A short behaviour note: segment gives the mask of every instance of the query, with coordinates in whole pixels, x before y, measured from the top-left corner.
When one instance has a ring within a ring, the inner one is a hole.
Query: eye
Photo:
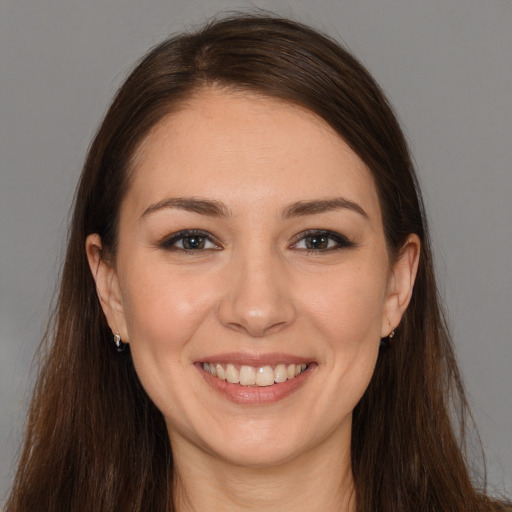
[[[342,234],[326,230],[309,230],[298,235],[296,240],[291,247],[294,249],[305,250],[309,252],[322,252],[351,247],[355,246],[355,244]]]
[[[162,248],[173,251],[196,252],[200,252],[206,250],[216,250],[221,249],[219,245],[213,241],[211,234],[203,231],[195,230],[185,230],[174,234],[164,240],[159,244]]]

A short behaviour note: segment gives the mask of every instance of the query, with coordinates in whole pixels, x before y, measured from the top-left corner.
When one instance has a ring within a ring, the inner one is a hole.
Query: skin
[[[375,367],[380,341],[398,325],[411,296],[420,249],[417,237],[411,234],[395,262],[389,261],[376,188],[366,165],[325,122],[307,110],[265,97],[210,89],[201,92],[154,128],[138,150],[134,172],[120,211],[119,246],[114,261],[102,260],[100,236],[90,235],[85,248],[109,325],[130,345],[136,371],[147,393],[164,415],[174,452],[177,510],[288,510],[353,510],[355,505],[350,464],[351,413],[367,387]],[[301,386],[287,397],[271,403],[238,404],[210,386],[195,362],[215,360],[216,355],[234,353],[261,357],[278,352],[314,362]],[[222,204],[224,216],[161,205],[163,201],[175,198],[202,198]],[[212,235],[203,250],[182,251],[183,239],[162,245],[183,229],[201,230]],[[290,215],[292,203],[343,198],[362,209],[339,207]],[[327,230],[347,237],[349,245],[329,239],[327,250],[306,250],[305,230]]]

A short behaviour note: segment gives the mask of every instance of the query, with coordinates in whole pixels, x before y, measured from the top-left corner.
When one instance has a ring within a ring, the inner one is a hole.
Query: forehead
[[[156,125],[142,143],[137,152],[128,193],[138,208],[146,208],[147,204],[159,200],[164,196],[198,196],[220,198],[243,206],[248,200],[261,204],[266,203],[315,199],[331,196],[348,196],[351,200],[363,203],[379,217],[380,211],[373,178],[363,161],[325,121],[315,114],[301,107],[279,100],[256,94],[211,89],[199,93],[181,105],[179,110],[170,114]]]

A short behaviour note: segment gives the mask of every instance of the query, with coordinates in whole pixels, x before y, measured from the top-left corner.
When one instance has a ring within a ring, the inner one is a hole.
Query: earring
[[[127,344],[122,342],[121,339],[121,338],[118,332],[116,332],[113,336],[113,342],[116,347],[117,352],[121,352],[125,350]]]
[[[390,341],[395,335],[395,330],[392,330],[386,337],[382,338],[381,339],[380,344],[380,348],[383,349],[388,349],[391,345],[390,346]]]

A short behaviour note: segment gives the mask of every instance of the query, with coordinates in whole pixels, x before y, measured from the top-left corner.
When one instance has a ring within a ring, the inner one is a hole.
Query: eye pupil
[[[203,249],[205,245],[205,237],[199,236],[189,236],[183,238],[183,247],[186,249]]]
[[[315,235],[316,236],[311,236],[306,238],[305,243],[306,241],[306,247],[309,249],[326,249],[328,246],[329,239],[327,236]]]

